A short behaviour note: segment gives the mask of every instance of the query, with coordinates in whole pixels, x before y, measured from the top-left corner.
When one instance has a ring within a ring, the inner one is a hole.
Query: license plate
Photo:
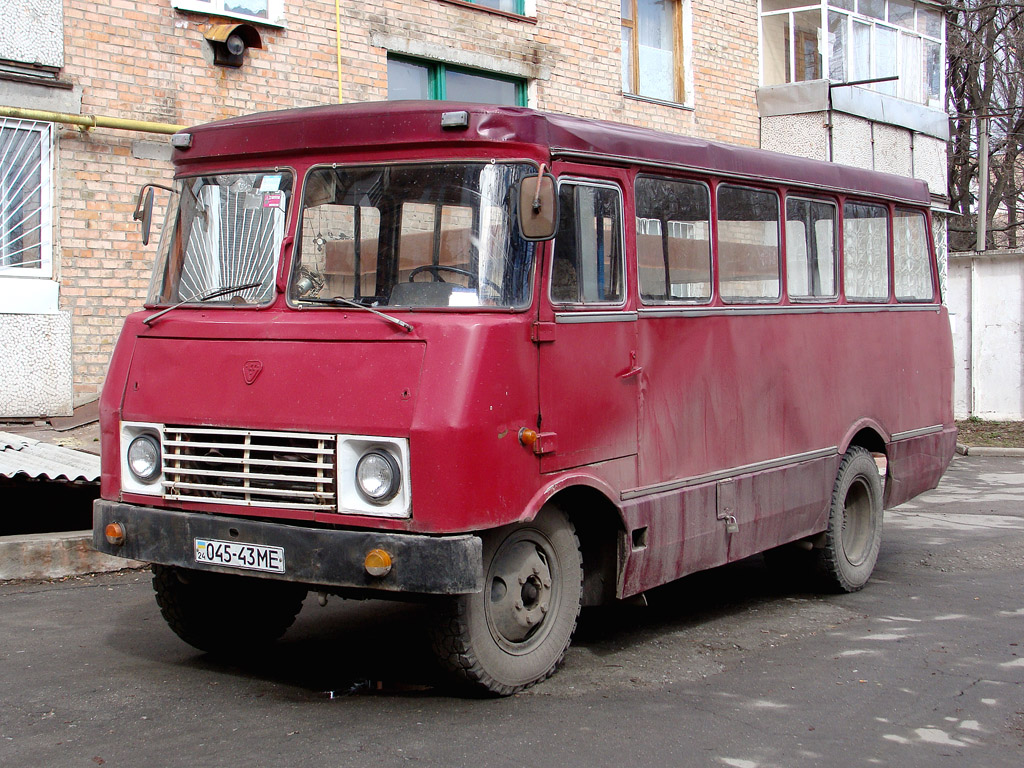
[[[280,547],[196,538],[194,542],[195,561],[199,563],[213,564],[244,569],[285,574],[285,556],[284,549]]]

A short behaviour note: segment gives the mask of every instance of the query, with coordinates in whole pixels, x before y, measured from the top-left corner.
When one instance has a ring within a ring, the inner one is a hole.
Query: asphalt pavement
[[[682,766],[1014,766],[1024,760],[1024,459],[959,455],[937,490],[886,514],[885,538],[875,576],[864,591],[851,595],[818,595],[774,577],[760,557],[694,576],[648,594],[649,605],[586,610],[563,669],[550,680],[518,696],[499,700],[461,699],[437,687],[422,623],[425,608],[394,603],[331,600],[325,609],[310,595],[293,629],[269,656],[254,662],[221,662],[178,641],[159,616],[146,571],[0,584],[0,766],[398,766],[606,766],[636,763]]]

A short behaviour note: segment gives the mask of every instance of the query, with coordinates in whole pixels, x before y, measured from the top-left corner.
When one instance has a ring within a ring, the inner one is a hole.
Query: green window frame
[[[397,68],[404,65],[418,68],[426,75],[427,85],[427,99],[443,101],[450,100],[448,84],[450,77],[466,76],[512,86],[511,99],[504,101],[483,101],[479,103],[496,103],[508,106],[527,106],[527,83],[525,79],[496,73],[451,65],[445,63],[402,56],[388,56],[389,101],[420,97],[398,95],[395,90],[396,74]],[[455,100],[474,100],[455,97]]]

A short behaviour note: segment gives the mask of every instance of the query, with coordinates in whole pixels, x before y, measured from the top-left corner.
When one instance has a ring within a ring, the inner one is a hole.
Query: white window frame
[[[765,48],[763,20],[771,16],[788,16],[791,42],[793,37],[794,13],[820,10],[819,54],[821,58],[823,78],[831,79],[828,15],[834,13],[845,17],[846,29],[846,64],[847,80],[851,80],[850,73],[852,65],[853,26],[855,22],[871,25],[871,45],[869,55],[871,77],[878,77],[878,64],[876,36],[877,29],[882,28],[896,32],[896,50],[895,71],[898,75],[904,68],[905,37],[919,40],[920,64],[920,81],[910,86],[900,81],[865,86],[884,93],[891,87],[896,97],[942,110],[945,96],[945,78],[940,79],[940,88],[937,100],[928,96],[926,79],[927,73],[924,51],[927,42],[937,43],[942,47],[940,57],[944,61],[946,45],[946,19],[940,13],[941,25],[939,37],[928,36],[916,28],[908,29],[892,22],[880,20],[870,16],[831,5],[825,0],[775,11],[764,11],[762,0],[758,0],[758,30],[760,54],[760,84],[765,84]],[[920,10],[938,11],[934,5],[914,1],[915,19]],[[790,78],[795,75],[795,47],[791,43],[789,68]],[[888,17],[888,0],[884,6]]]
[[[54,132],[52,123],[0,118],[0,126],[32,131],[39,134],[41,155],[40,160],[40,238],[38,263],[28,266],[0,267],[0,314],[54,314],[58,312],[58,284],[53,278],[53,205],[54,197],[53,142]]]
[[[39,258],[26,266],[4,266],[0,263],[0,278],[22,277],[39,278],[52,278],[52,159],[53,127],[51,123],[22,120],[0,120],[0,128],[31,132],[38,135],[40,161],[39,166],[40,186],[39,190],[40,198]],[[5,198],[9,193],[5,186],[6,173],[5,159],[0,152],[0,217],[3,216]],[[6,227],[10,222],[0,220],[0,257],[3,253]],[[15,180],[20,186],[25,182]]]
[[[269,26],[285,27],[285,0],[267,0],[268,14],[266,18],[232,11],[224,10],[224,3],[232,0],[171,0],[172,5],[175,9],[248,21]]]

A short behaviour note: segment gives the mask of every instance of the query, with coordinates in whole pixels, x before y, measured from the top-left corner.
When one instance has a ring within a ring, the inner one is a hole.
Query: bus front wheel
[[[165,566],[153,565],[153,586],[162,616],[173,631],[188,644],[206,652],[241,654],[263,650],[282,635],[291,626],[300,610],[307,591],[305,587],[290,583]]]
[[[825,537],[825,547],[819,551],[824,572],[831,586],[841,591],[852,592],[859,590],[866,584],[876,563],[881,541],[883,510],[883,493],[881,479],[872,454],[862,447],[853,446],[844,455],[838,470],[831,500],[829,522]]]
[[[454,597],[444,604],[434,629],[434,646],[443,667],[459,683],[476,692],[493,695],[511,695],[551,676],[563,660],[576,625],[581,603],[583,570],[579,543],[573,525],[563,511],[547,506],[535,520],[485,534],[483,552],[484,582],[482,592]]]

